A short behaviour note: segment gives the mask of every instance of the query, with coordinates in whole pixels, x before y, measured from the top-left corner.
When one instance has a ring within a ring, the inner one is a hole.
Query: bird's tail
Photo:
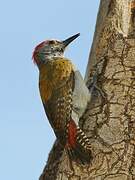
[[[69,157],[70,158],[74,161],[79,162],[83,164],[88,164],[90,163],[92,159],[91,152],[91,148],[90,143],[88,138],[85,134],[80,128],[81,127],[75,126],[77,125],[73,122],[75,121],[71,121],[68,127],[68,140],[66,146],[66,147]]]

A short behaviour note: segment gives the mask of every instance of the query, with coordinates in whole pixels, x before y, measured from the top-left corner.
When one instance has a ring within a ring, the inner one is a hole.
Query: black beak
[[[80,36],[80,33],[79,33],[75,35],[74,35],[63,41],[62,40],[64,47],[64,48],[69,45],[69,44],[79,36]]]

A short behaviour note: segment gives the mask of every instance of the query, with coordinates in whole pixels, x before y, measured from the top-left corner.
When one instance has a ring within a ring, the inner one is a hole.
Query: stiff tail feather
[[[75,125],[74,121],[71,121],[68,127],[68,141],[66,147],[69,157],[73,160],[77,162],[79,162],[83,164],[88,164],[90,163],[92,159],[91,152],[91,148],[90,143],[88,138],[82,130],[78,127],[76,127],[76,123]]]

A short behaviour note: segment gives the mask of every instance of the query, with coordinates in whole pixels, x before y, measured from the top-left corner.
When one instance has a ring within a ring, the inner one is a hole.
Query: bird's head
[[[35,62],[38,66],[39,65],[43,63],[45,63],[49,60],[53,59],[53,57],[59,57],[63,56],[65,49],[68,45],[80,35],[80,33],[79,33],[75,35],[70,37],[67,39],[63,41],[53,40],[48,40],[44,41],[38,45],[36,47],[33,53],[33,58],[34,64]]]

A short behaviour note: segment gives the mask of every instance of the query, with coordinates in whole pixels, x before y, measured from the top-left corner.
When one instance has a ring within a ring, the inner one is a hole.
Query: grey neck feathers
[[[58,52],[54,52],[56,53],[46,53],[45,56],[45,61],[53,60],[54,57],[63,57],[64,55],[65,54]]]

